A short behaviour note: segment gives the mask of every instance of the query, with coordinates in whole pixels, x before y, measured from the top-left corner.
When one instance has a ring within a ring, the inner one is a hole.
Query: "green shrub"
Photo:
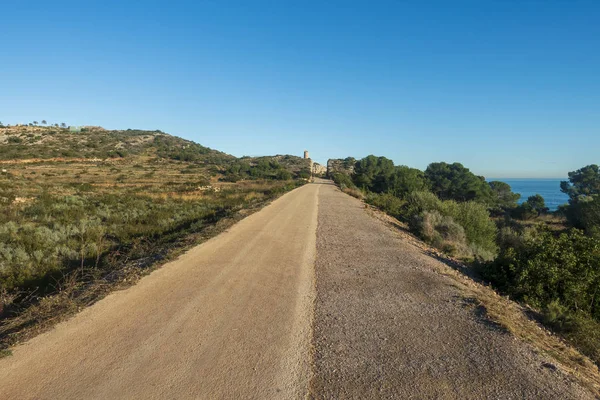
[[[366,202],[380,209],[390,215],[398,219],[402,217],[403,212],[403,208],[406,202],[397,197],[393,195],[388,193],[380,194],[371,193],[366,197]]]
[[[600,195],[591,195],[593,196],[582,197],[582,198],[572,202],[565,210],[566,217],[571,225],[575,227],[583,230],[590,235],[597,234],[600,229]]]
[[[497,251],[496,240],[497,229],[495,224],[490,218],[489,213],[485,205],[471,201],[463,202],[459,203],[452,200],[442,201],[435,194],[428,192],[413,192],[408,196],[405,210],[405,214],[411,228],[417,232],[419,231],[425,212],[438,212],[441,216],[449,217],[463,228],[470,251],[474,257],[484,260],[489,260],[493,259]]]
[[[504,248],[493,262],[483,265],[482,272],[483,276],[504,292],[525,301],[535,307],[543,308],[555,301],[572,311],[582,311],[600,321],[600,297],[597,292],[600,285],[600,244],[597,239],[586,236],[580,231],[575,229],[556,237],[549,232],[541,232],[531,237],[525,237],[521,246]]]
[[[471,256],[467,243],[467,239],[463,227],[454,221],[452,217],[448,216],[442,216],[439,212],[435,211],[425,211],[415,220],[415,229],[417,234],[432,245],[451,255],[462,256]]]
[[[441,211],[443,206],[442,201],[433,193],[425,191],[417,191],[409,194],[406,200],[405,215],[404,219],[410,222],[415,219],[414,218],[419,216],[426,211]]]
[[[354,188],[356,187],[353,182],[350,176],[346,174],[340,173],[334,173],[331,177],[331,178],[336,184],[340,186],[341,189],[348,188]]]
[[[470,247],[475,257],[479,259],[488,261],[493,259],[496,255],[497,251],[496,239],[497,231],[496,225],[491,219],[486,207],[482,204],[474,202],[464,202],[458,204],[455,212],[449,215],[464,228],[465,234]]]

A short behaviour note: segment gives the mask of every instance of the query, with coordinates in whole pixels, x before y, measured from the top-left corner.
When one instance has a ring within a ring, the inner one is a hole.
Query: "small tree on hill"
[[[67,127],[66,123],[62,122],[61,125],[62,128],[66,128]]]
[[[561,182],[561,191],[569,196],[572,202],[577,200],[581,196],[591,196],[600,194],[600,168],[598,165],[592,164],[573,172],[568,172],[569,180]]]
[[[489,185],[492,191],[492,195],[491,204],[496,207],[503,209],[509,209],[517,207],[517,202],[520,198],[520,194],[513,193],[510,185],[504,182],[498,181],[490,181]]]
[[[527,200],[516,209],[516,217],[523,219],[530,219],[539,216],[548,212],[548,208],[546,207],[544,198],[539,194],[529,196]]]
[[[46,126],[47,122],[46,120],[42,120],[41,122],[44,126],[45,124]]]
[[[37,125],[36,126],[38,125],[38,121],[33,121],[33,125]]]

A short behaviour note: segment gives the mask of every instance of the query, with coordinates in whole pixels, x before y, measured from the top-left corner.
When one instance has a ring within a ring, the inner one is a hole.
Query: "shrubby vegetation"
[[[474,175],[470,170],[459,163],[450,164],[443,162],[436,162],[429,165],[424,173],[430,183],[431,191],[443,200],[469,201],[470,200],[483,202],[487,202],[491,196],[491,186],[486,182],[484,177]]]
[[[490,260],[494,258],[497,248],[495,241],[497,230],[496,226],[492,220],[485,205],[473,201],[459,202],[452,200],[443,201],[430,192],[413,192],[407,200],[405,217],[415,232],[420,236],[437,247],[451,254],[469,259],[474,258],[482,260]]]
[[[7,291],[47,286],[47,281],[56,273],[62,274],[71,270],[82,269],[89,273],[91,269],[110,267],[109,255],[117,251],[130,257],[142,256],[136,253],[136,243],[141,240],[148,242],[161,241],[174,235],[178,236],[199,230],[240,209],[249,205],[248,194],[252,193],[254,202],[265,196],[273,196],[286,189],[285,186],[267,187],[260,192],[263,196],[256,196],[256,189],[244,190],[233,188],[220,191],[201,201],[188,201],[172,198],[161,199],[136,195],[85,195],[55,196],[45,193],[33,202],[22,208],[18,214],[0,215],[0,284]]]
[[[97,127],[84,128],[79,132],[71,132],[65,127],[16,127],[4,128],[2,133],[8,135],[7,142],[3,144],[3,150],[0,154],[0,159],[9,160],[16,159],[39,158],[43,159],[72,157],[83,158],[115,159],[141,155],[154,156],[175,160],[191,162],[223,163],[235,160],[232,156],[207,148],[191,141],[166,134],[160,131],[126,130],[107,130]]]
[[[573,311],[582,311],[600,320],[600,278],[600,242],[595,238],[587,236],[576,228],[557,236],[547,231],[530,234],[529,237],[517,234],[515,240],[508,244],[503,243],[502,250],[496,259],[482,268],[485,276],[504,292],[523,300],[533,306],[541,309],[555,302]]]
[[[297,179],[309,179],[311,175],[310,167],[307,161],[299,157],[285,155],[287,156],[273,156],[253,158],[249,157],[243,157],[231,163],[223,173],[222,181],[235,182],[245,180],[268,179],[282,180]]]
[[[566,216],[570,224],[574,227],[585,230],[590,235],[600,235],[600,166],[593,164],[569,173],[569,181],[561,182],[561,190],[569,196],[569,202],[568,206],[562,209]]]
[[[520,205],[514,208],[512,213],[517,219],[526,220],[532,219],[540,216],[544,214],[548,213],[548,208],[546,207],[544,198],[541,195],[537,194],[535,195],[529,196],[527,200]]]
[[[362,190],[367,202],[408,224],[409,228],[427,242],[447,253],[467,261],[476,261],[471,265],[488,281],[500,291],[526,303],[539,310],[545,323],[561,334],[600,365],[600,168],[595,164],[569,173],[569,181],[561,182],[561,190],[570,196],[569,203],[551,216],[541,195],[533,195],[520,205],[516,205],[520,196],[512,192],[508,184],[496,181],[489,182],[458,163],[431,163],[424,172],[404,166],[394,166],[392,161],[383,157],[369,156],[356,162],[353,175],[338,173],[331,176],[341,187]]]
[[[160,260],[211,233],[226,217],[237,218],[239,210],[257,207],[269,200],[304,183],[299,177],[304,176],[303,164],[293,169],[287,166],[299,158],[279,156],[280,163],[268,157],[252,163],[248,169],[238,169],[237,173],[246,174],[248,179],[237,183],[217,182],[247,162],[188,141],[158,132],[138,131],[110,131],[94,128],[74,133],[57,127],[18,127],[8,133],[8,142],[2,143],[1,159],[17,154],[16,160],[4,164],[0,179],[0,350],[12,341],[12,335],[91,302],[125,279],[141,275]],[[64,149],[73,149],[72,158],[64,158]],[[45,139],[39,144],[38,134]]]
[[[489,260],[495,256],[496,248],[495,242],[496,228],[488,212],[487,204],[492,204],[498,207],[516,203],[515,196],[510,190],[497,183],[492,186],[481,177],[477,177],[460,164],[432,163],[425,172],[405,166],[394,166],[392,161],[384,157],[369,156],[356,162],[352,176],[338,173],[332,177],[335,182],[346,187],[356,186],[366,192],[368,202],[384,210],[395,217],[408,223],[415,233],[430,243],[450,253],[466,258]]]
[[[226,171],[223,180],[233,182],[245,179],[268,179],[287,180],[292,179],[292,174],[280,164],[272,160],[261,160],[254,165],[246,162],[237,162],[230,165]]]

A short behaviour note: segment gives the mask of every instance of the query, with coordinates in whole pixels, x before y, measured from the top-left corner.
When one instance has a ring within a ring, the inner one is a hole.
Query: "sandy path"
[[[314,291],[314,267],[319,185],[309,184],[283,196],[264,209],[240,222],[225,233],[197,247],[143,279],[135,286],[111,295],[52,330],[14,349],[14,356],[0,360],[0,399],[19,399],[200,398],[209,399],[232,398],[303,398],[306,392],[310,375],[309,345]]]
[[[564,373],[547,367],[546,360],[534,353],[530,347],[486,321],[464,297],[456,281],[437,272],[445,266],[402,239],[380,221],[370,216],[359,201],[339,191],[332,185],[323,185],[319,198],[316,275],[317,289],[314,318],[314,375],[311,386],[312,394],[317,399],[590,399],[592,395],[571,381]]]

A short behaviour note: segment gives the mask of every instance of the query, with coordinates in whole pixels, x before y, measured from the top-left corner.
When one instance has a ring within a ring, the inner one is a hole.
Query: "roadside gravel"
[[[425,255],[410,243],[402,240],[380,221],[369,216],[361,202],[339,191],[335,186],[324,184],[320,192],[317,236],[316,289],[313,342],[314,350],[313,376],[310,389],[312,398],[325,399],[409,398],[422,399],[585,399],[594,397],[527,345],[485,319],[475,304],[466,299],[456,281],[438,273],[440,262]]]

